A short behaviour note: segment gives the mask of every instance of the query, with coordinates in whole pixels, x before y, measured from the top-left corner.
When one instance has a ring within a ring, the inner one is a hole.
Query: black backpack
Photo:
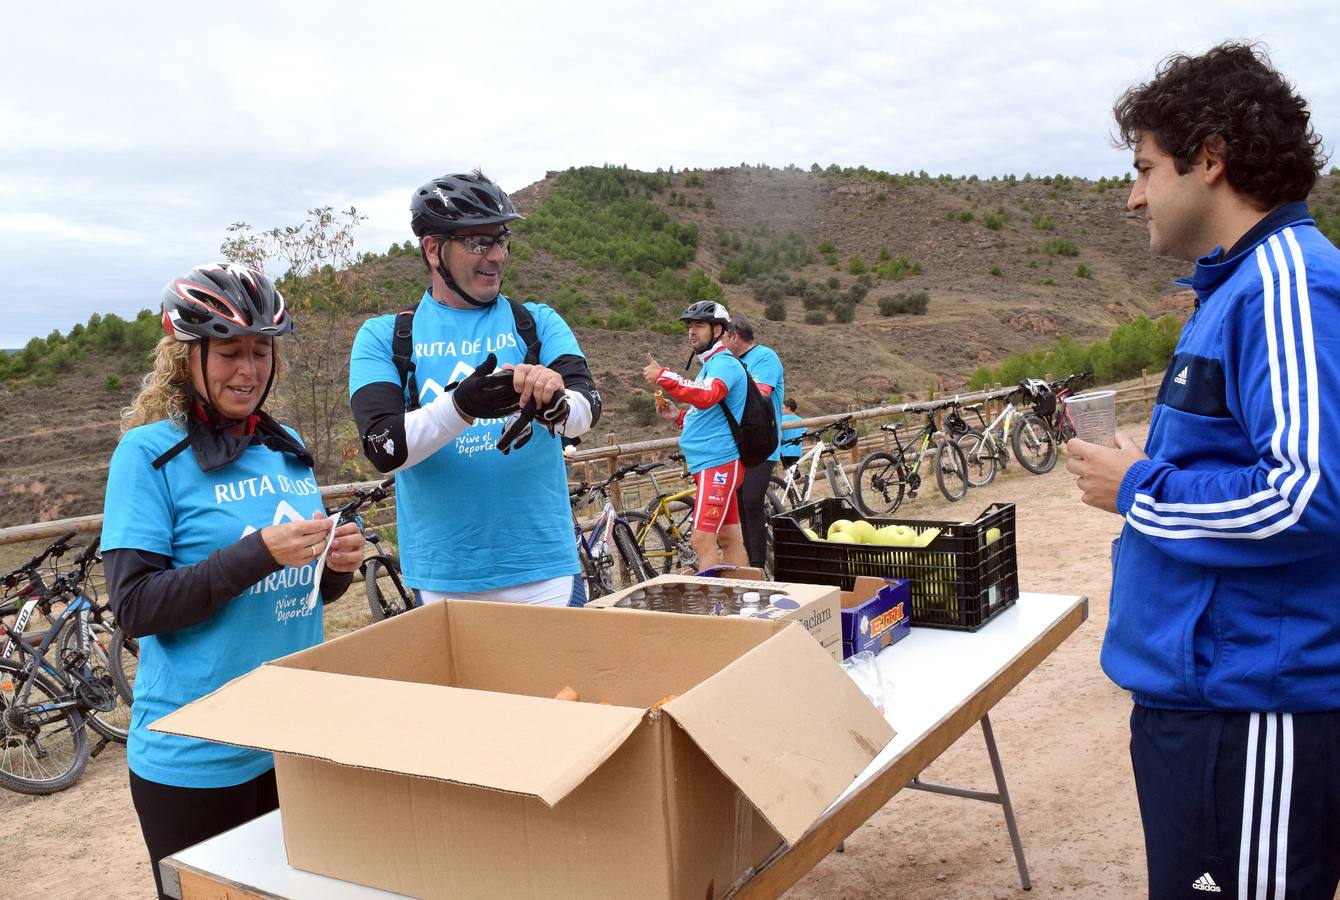
[[[405,411],[410,412],[420,407],[418,390],[413,359],[412,326],[413,318],[419,304],[411,306],[398,312],[395,319],[392,346],[392,359],[398,371],[405,400]],[[534,319],[524,305],[510,297],[506,297],[513,313],[517,333],[526,348],[525,364],[538,364],[541,347]]]
[[[740,363],[746,374],[745,401],[740,420],[736,421],[727,404],[727,397],[718,402],[725,416],[745,468],[751,468],[767,460],[778,446],[779,432],[772,401],[762,394],[743,360],[731,354]]]

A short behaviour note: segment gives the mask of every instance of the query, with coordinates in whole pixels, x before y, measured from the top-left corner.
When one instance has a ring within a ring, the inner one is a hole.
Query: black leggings
[[[746,469],[738,494],[740,518],[744,543],[751,566],[762,569],[766,563],[767,547],[767,514],[765,498],[774,465],[774,461],[765,461],[757,465]]]
[[[160,900],[165,900],[159,866],[162,859],[278,808],[278,800],[274,771],[270,770],[254,779],[239,785],[220,788],[183,788],[148,781],[129,771],[130,790],[148,852]]]

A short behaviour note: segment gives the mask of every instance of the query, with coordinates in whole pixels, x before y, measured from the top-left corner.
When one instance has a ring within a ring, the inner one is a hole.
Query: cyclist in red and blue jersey
[[[644,379],[687,407],[681,408],[671,402],[657,408],[660,415],[682,427],[680,446],[697,489],[691,543],[703,569],[715,565],[719,559],[729,565],[745,566],[749,564],[741,533],[737,494],[743,474],[739,451],[722,406],[723,401],[737,422],[744,412],[746,380],[745,369],[721,341],[731,317],[723,304],[705,300],[692,303],[679,318],[688,325],[690,344],[702,366],[696,381],[686,378],[661,365],[649,354]]]
[[[1152,252],[1194,262],[1195,310],[1184,326],[1155,403],[1144,450],[1118,433],[1115,448],[1072,439],[1066,448],[1084,503],[1123,516],[1101,663],[1108,676],[1132,693],[1131,756],[1144,828],[1151,897],[1333,898],[1340,875],[1340,590],[1334,551],[1340,526],[1340,479],[1327,453],[1340,444],[1340,423],[1333,406],[1340,393],[1340,251],[1316,226],[1306,207],[1324,158],[1305,101],[1255,46],[1225,43],[1198,57],[1176,56],[1164,61],[1153,81],[1130,89],[1114,107],[1121,140],[1133,151],[1136,174],[1127,207],[1144,215]]]

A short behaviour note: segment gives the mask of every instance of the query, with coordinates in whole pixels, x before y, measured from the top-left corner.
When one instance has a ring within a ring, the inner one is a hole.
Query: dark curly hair
[[[1267,54],[1255,44],[1224,43],[1197,57],[1177,54],[1161,62],[1152,81],[1129,88],[1115,103],[1113,112],[1119,129],[1118,146],[1135,147],[1142,132],[1151,132],[1161,150],[1173,157],[1177,173],[1186,174],[1207,140],[1218,144],[1227,167],[1227,179],[1233,190],[1252,199],[1261,210],[1270,210],[1286,202],[1306,199],[1325,161],[1320,138],[1312,128],[1306,102],[1271,64]]]

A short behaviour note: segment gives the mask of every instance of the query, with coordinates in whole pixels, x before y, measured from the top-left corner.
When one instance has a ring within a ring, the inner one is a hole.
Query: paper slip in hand
[[[339,523],[338,518],[329,518],[330,525],[324,546],[316,562],[313,578],[312,590],[305,604],[305,609],[309,611],[316,607],[319,597],[320,585],[327,556],[332,545],[337,527]]]

